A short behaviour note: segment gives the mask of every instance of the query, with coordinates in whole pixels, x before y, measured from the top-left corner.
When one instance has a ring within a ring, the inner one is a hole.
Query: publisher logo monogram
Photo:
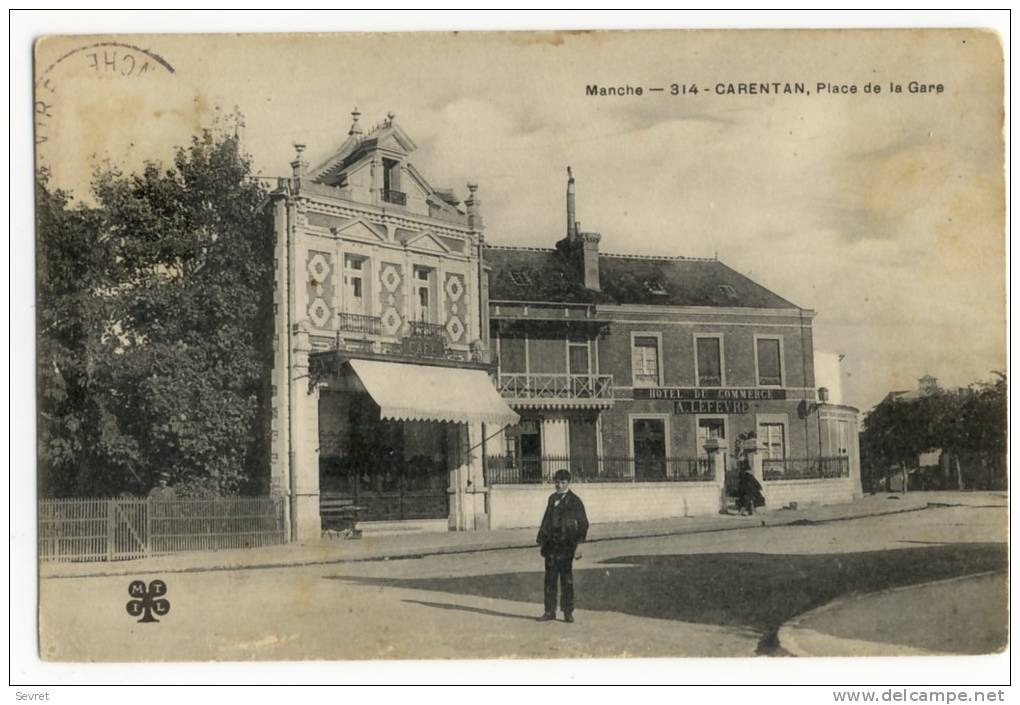
[[[163,580],[152,580],[146,587],[144,581],[138,580],[132,581],[129,586],[128,591],[132,598],[126,605],[127,613],[133,617],[141,617],[137,622],[142,623],[160,622],[152,615],[164,616],[170,612],[170,602],[163,597],[167,592],[167,586]]]

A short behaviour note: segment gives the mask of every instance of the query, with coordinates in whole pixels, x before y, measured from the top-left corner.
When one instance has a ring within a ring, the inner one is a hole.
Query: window
[[[367,313],[367,308],[364,286],[367,265],[365,258],[352,255],[344,255],[345,312],[355,314],[363,314]]]
[[[589,343],[587,339],[568,339],[568,362],[569,366],[568,373],[574,375],[587,375],[591,372]]]
[[[665,296],[669,294],[660,280],[647,280],[643,282],[646,289],[649,293],[658,296]]]
[[[730,300],[737,300],[737,295],[734,287],[728,284],[719,284],[718,287],[719,289],[726,298]]]
[[[632,343],[632,359],[633,387],[652,387],[659,386],[660,380],[659,345],[659,339],[655,336],[634,336]]]
[[[530,277],[527,271],[523,270],[510,270],[509,276],[514,285],[519,286],[530,286],[531,284]]]
[[[420,267],[416,267],[414,271],[415,273],[415,283],[414,281],[416,307],[415,316],[416,320],[420,321],[429,322],[433,321],[431,300],[432,278],[432,270],[427,268]]]
[[[699,417],[697,421],[697,442],[698,446],[697,451],[700,456],[706,456],[705,444],[710,438],[726,439],[726,419],[721,417]]]
[[[695,340],[696,348],[696,366],[697,386],[704,387],[720,387],[724,385],[722,367],[722,336],[708,336],[702,337],[696,336]]]
[[[757,436],[763,450],[763,457],[767,459],[783,459],[786,457],[785,438],[785,424],[778,422],[767,422],[758,424]]]
[[[782,369],[781,342],[780,338],[756,338],[756,354],[757,384],[761,386],[783,386]]]
[[[657,480],[666,478],[666,467],[668,428],[666,417],[631,417],[631,437],[634,462],[634,475],[637,480]]]
[[[524,336],[504,334],[499,337],[499,368],[501,373],[525,373],[527,364],[525,347],[526,341]]]

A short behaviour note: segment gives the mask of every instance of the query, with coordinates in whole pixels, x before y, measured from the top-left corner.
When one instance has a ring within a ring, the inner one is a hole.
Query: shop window
[[[723,387],[722,358],[722,336],[699,336],[695,338],[696,348],[696,364],[697,386],[702,387]]]
[[[659,338],[654,336],[634,336],[632,343],[632,359],[633,387],[654,387],[660,385],[660,369]]]
[[[779,338],[757,338],[756,343],[756,362],[758,378],[757,385],[762,386],[782,386],[783,382],[782,375],[781,342]]]

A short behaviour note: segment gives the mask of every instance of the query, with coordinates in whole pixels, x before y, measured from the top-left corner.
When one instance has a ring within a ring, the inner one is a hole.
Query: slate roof
[[[642,257],[599,253],[601,292],[586,289],[576,260],[570,259],[553,249],[503,247],[487,245],[484,252],[485,263],[491,267],[489,300],[569,303],[736,307],[795,310],[797,306],[715,259]]]

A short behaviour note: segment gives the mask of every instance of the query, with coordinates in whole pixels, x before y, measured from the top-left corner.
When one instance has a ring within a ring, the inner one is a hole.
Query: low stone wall
[[[665,483],[575,483],[570,489],[583,500],[590,523],[648,520],[673,517],[717,515],[720,508],[720,487],[713,482],[669,482]],[[489,505],[490,527],[496,529],[536,527],[540,524],[552,486],[544,485],[495,485],[489,488]]]
[[[795,501],[800,505],[811,504],[828,504],[847,503],[855,500],[855,481],[850,478],[831,478],[824,479],[786,480],[768,481],[763,484],[763,489],[766,499],[766,510],[779,509]]]

